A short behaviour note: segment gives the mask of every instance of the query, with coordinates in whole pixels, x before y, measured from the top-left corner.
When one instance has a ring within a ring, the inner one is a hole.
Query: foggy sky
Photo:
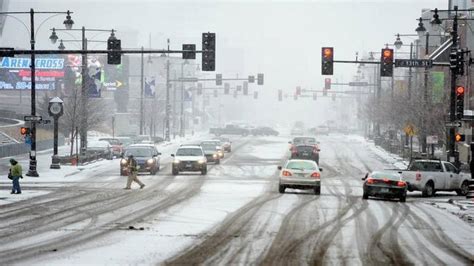
[[[320,55],[322,46],[333,46],[335,50],[335,59],[346,60],[354,60],[356,51],[362,54],[372,51],[379,52],[385,43],[394,43],[394,33],[416,34],[417,18],[421,16],[421,8],[447,8],[447,1],[440,0],[344,1],[174,1],[115,0],[87,1],[80,0],[62,1],[43,0],[34,1],[10,0],[9,11],[28,11],[30,7],[38,11],[73,11],[74,28],[79,28],[83,25],[89,28],[112,28],[119,29],[117,35],[123,42],[132,47],[149,46],[148,35],[152,35],[152,48],[165,48],[167,38],[171,38],[171,49],[180,49],[182,43],[196,43],[200,49],[201,32],[217,32],[217,73],[223,73],[224,77],[229,76],[265,73],[265,87],[260,89],[261,106],[273,106],[277,109],[287,108],[287,106],[276,105],[276,90],[281,89],[293,94],[295,87],[299,85],[307,88],[322,89],[324,82],[324,77],[320,75]],[[1,41],[1,46],[13,46],[28,47],[28,34],[17,21],[8,18]],[[63,28],[64,15],[49,20],[39,29],[37,39],[37,48],[55,49],[57,45],[51,45],[48,39],[51,27]],[[357,66],[336,64],[333,80],[348,82],[354,75]],[[289,103],[295,111],[315,104],[309,102]],[[38,15],[37,26],[46,17]],[[28,16],[23,16],[22,20],[28,24]],[[409,44],[410,38],[404,37],[404,42]],[[105,40],[108,35],[99,35]],[[326,104],[317,104],[323,108]],[[265,97],[271,100],[266,102]]]

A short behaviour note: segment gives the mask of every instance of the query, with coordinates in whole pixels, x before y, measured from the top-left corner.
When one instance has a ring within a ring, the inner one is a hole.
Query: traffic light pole
[[[450,122],[454,122],[456,118],[455,113],[456,94],[457,72],[457,68],[451,68],[451,77],[450,100]],[[456,149],[455,142],[455,128],[450,126],[449,130],[449,134],[448,140],[449,146],[448,161],[452,162],[454,160],[455,164],[457,164],[459,160],[458,156],[456,156],[455,147]],[[457,7],[458,6],[454,6],[455,14],[453,21],[452,41],[451,48],[451,52],[457,51],[458,45],[457,40],[458,36]]]

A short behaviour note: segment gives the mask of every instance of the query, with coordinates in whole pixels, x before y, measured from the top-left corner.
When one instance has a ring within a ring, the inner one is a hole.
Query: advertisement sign
[[[30,57],[22,56],[17,56],[15,57],[2,57],[0,63],[0,90],[27,90],[31,89],[31,71],[30,69],[31,61]],[[40,90],[56,90],[64,80],[65,72],[65,61],[64,57],[54,56],[37,56],[35,61],[36,73],[36,82],[35,89]]]

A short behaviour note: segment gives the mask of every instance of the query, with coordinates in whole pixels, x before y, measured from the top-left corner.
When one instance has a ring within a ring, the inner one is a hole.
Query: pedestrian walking
[[[9,178],[13,179],[12,180],[13,185],[12,189],[11,194],[21,194],[21,189],[19,181],[20,178],[23,178],[22,173],[22,168],[20,164],[14,159],[13,158],[9,160],[11,165],[10,167]]]
[[[137,178],[138,170],[137,163],[133,156],[134,155],[129,155],[128,158],[127,164],[128,174],[128,178],[126,187],[123,189],[131,189],[131,185],[133,181],[140,185],[140,189],[142,189],[146,186]]]

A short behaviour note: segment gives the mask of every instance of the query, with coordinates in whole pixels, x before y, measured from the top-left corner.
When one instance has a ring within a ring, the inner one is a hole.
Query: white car
[[[284,193],[286,188],[303,189],[313,189],[315,194],[319,196],[321,189],[321,173],[323,169],[318,167],[317,162],[310,160],[290,159],[292,160],[288,160],[284,167],[278,166],[279,171],[280,169],[279,182],[279,193]]]
[[[113,159],[113,150],[112,146],[108,141],[102,140],[92,140],[87,143],[87,151],[93,153],[99,153],[103,155],[106,159],[111,160]]]
[[[185,145],[180,147],[179,147],[175,154],[170,155],[175,158],[172,163],[172,174],[177,176],[180,172],[187,171],[200,171],[202,175],[207,175],[207,160],[204,152],[201,146],[195,145]]]

